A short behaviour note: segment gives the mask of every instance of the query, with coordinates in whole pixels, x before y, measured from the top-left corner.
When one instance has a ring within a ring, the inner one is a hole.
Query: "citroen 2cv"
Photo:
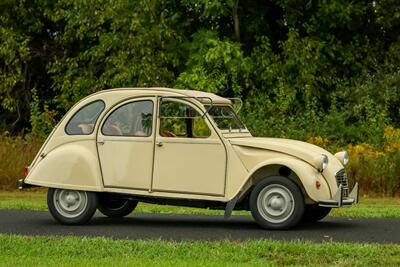
[[[256,222],[262,227],[270,229],[289,229],[302,220],[317,221],[327,216],[331,209],[358,203],[358,184],[350,194],[348,180],[344,167],[348,161],[348,154],[344,151],[333,154],[317,146],[303,142],[285,139],[253,137],[236,114],[231,100],[210,93],[162,88],[124,88],[106,90],[92,94],[75,104],[53,130],[26,171],[26,178],[19,181],[19,187],[39,186],[48,187],[48,208],[54,218],[62,224],[83,224],[89,221],[97,209],[108,217],[124,217],[134,210],[138,202],[208,208],[225,210],[225,217],[229,218],[233,210],[250,210]]]

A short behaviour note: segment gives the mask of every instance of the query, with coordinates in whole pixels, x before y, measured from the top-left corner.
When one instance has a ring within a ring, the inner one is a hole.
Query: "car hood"
[[[283,153],[288,155],[293,156],[307,162],[312,165],[316,167],[316,163],[317,159],[321,158],[321,155],[324,154],[329,157],[329,165],[334,165],[336,169],[344,168],[343,167],[338,159],[329,152],[322,148],[315,145],[300,141],[288,139],[274,138],[267,138],[249,137],[247,138],[233,138],[229,140],[232,145],[247,147],[258,149],[262,149],[277,152]]]

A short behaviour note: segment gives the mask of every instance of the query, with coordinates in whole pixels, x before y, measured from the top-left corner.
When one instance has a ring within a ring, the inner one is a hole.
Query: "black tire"
[[[88,223],[93,216],[96,210],[97,206],[97,194],[93,192],[63,189],[49,188],[47,196],[47,202],[49,210],[51,214],[55,220],[62,224],[73,225],[77,225],[84,224]]]
[[[302,220],[305,222],[316,222],[321,220],[327,216],[330,212],[332,208],[326,207],[321,207],[317,205],[313,204],[314,205],[306,205],[305,208],[304,214]]]
[[[285,177],[279,176],[272,176],[263,179],[254,187],[250,195],[249,204],[252,215],[256,222],[262,227],[268,229],[288,229],[296,225],[302,218],[304,211],[304,198],[300,189],[294,182]]]
[[[137,201],[126,199],[119,196],[108,194],[103,194],[99,196],[98,209],[103,215],[114,218],[127,216],[128,215],[135,209],[138,203]]]

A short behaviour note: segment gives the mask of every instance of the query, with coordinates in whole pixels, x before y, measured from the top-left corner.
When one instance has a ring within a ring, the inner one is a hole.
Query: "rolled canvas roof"
[[[196,98],[201,102],[205,104],[210,103],[210,99],[211,99],[213,104],[231,104],[231,100],[228,99],[217,95],[216,94],[200,91],[192,90],[180,89],[176,89],[160,87],[152,87],[148,88],[120,88],[110,89],[102,91],[102,92],[120,90],[129,90],[136,91],[134,90],[149,91],[153,91],[175,93],[183,96]]]

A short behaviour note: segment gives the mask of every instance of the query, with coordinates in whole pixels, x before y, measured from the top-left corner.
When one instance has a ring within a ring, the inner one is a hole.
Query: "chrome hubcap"
[[[86,208],[87,204],[87,196],[86,192],[73,190],[56,189],[54,193],[53,199],[56,210],[64,217],[73,218],[78,216],[82,214]]]
[[[289,218],[293,214],[295,205],[293,196],[291,192],[285,187],[281,185],[277,184],[273,184],[267,186],[261,190],[258,196],[257,201],[257,206],[258,210],[264,219],[270,222],[275,223],[279,223],[283,222]]]

